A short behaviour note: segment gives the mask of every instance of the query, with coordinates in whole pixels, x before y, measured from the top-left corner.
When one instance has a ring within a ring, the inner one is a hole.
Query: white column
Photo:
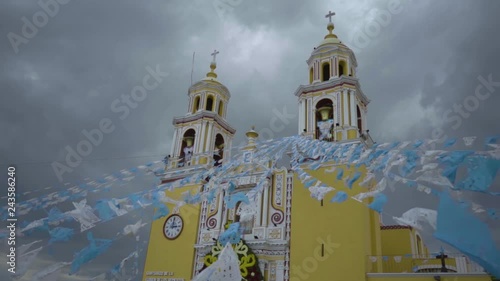
[[[228,136],[227,137],[225,140],[226,141],[225,145],[224,154],[224,159],[229,159],[231,158],[232,142],[232,137]]]
[[[341,107],[340,92],[337,92],[335,93],[336,97],[336,105],[335,114],[334,119],[335,117],[335,123],[339,123],[337,124],[341,125],[340,119],[341,117]]]
[[[307,120],[308,126],[307,124],[308,132],[313,132],[312,111],[312,98],[308,98],[307,101]]]
[[[316,76],[316,80],[320,80],[320,72],[319,65],[319,61],[317,61],[315,62]]]
[[[350,116],[351,120],[351,126],[356,127],[357,127],[356,112],[356,101],[354,93],[355,92],[351,90],[349,91],[350,99],[350,104],[351,112]]]
[[[217,223],[215,229],[221,229],[221,225],[225,224],[225,222],[224,213],[222,209],[224,197],[224,191],[222,191],[219,193],[218,200],[219,200],[217,208],[218,208],[217,211],[219,213],[219,217],[217,221]],[[208,210],[210,206],[211,205],[207,205]]]
[[[284,261],[276,261],[276,279],[274,280],[284,280]]]
[[[316,66],[314,60],[312,64],[313,70],[313,83],[316,79]]]
[[[201,120],[201,127],[197,135],[198,142],[196,144],[196,148],[194,152],[193,150],[193,154],[195,153],[199,153],[204,151],[204,146],[203,137],[205,134],[206,121]]]
[[[368,126],[367,128],[366,113],[366,107],[365,109],[361,111],[362,125],[363,130],[367,130]]]
[[[300,135],[302,133],[303,129],[303,108],[302,103],[303,105],[303,101],[302,98],[299,102],[299,113],[298,123],[299,121],[298,128],[298,135]]]
[[[330,58],[330,78],[334,77],[335,76],[333,72],[333,58]]]
[[[303,119],[303,127],[304,125],[303,129],[306,129],[306,132],[308,127],[307,124],[307,120],[306,115],[308,111],[307,110],[307,103],[305,99],[303,101],[303,113],[302,111]]]
[[[171,156],[178,157],[180,154],[180,150],[182,146],[182,137],[183,139],[182,132],[182,128],[179,128],[178,131],[178,135],[175,141],[175,144],[174,155]]]
[[[261,212],[262,208],[262,192],[258,194],[258,208],[256,218],[256,225],[258,226],[262,226]]]
[[[200,103],[199,110],[201,107],[201,110],[204,110],[205,108],[205,102],[206,96],[206,92],[202,92],[204,93],[202,94],[200,99]]]
[[[264,227],[268,227],[268,210],[270,205],[268,201],[269,189],[269,184],[266,184],[264,188],[264,200],[262,204],[263,208],[262,220],[262,224]]]
[[[316,118],[316,106],[312,105],[311,106],[311,111],[312,123],[313,137],[313,139],[316,132],[317,123],[315,122],[317,121]],[[312,99],[311,100],[312,102]]]
[[[348,95],[347,90],[343,90],[342,92],[343,100],[343,107],[342,109],[344,122],[343,125],[345,126],[349,126],[350,122],[349,121],[349,110],[348,99]]]
[[[266,266],[265,267],[265,262],[261,260],[259,260],[259,267],[263,275],[264,275]]]
[[[210,122],[208,128],[208,133],[206,141],[205,139],[206,147],[205,151],[209,151],[213,150],[213,147],[211,147],[212,134],[213,130],[213,124],[214,123]]]
[[[175,151],[175,145],[177,140],[178,128],[175,128],[174,133],[174,134],[171,145],[170,155],[173,157],[175,157],[174,153]]]
[[[334,72],[334,76],[337,77],[338,77],[338,72],[337,61],[337,57],[334,57],[334,66],[333,64]]]

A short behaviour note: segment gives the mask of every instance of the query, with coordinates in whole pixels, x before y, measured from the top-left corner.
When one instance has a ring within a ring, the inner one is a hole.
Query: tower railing
[[[169,171],[189,167],[206,165],[209,166],[216,165],[214,166],[219,166],[222,162],[224,158],[218,159],[217,158],[218,162],[214,160],[214,153],[210,152],[203,153],[197,154],[191,156],[189,160],[183,157],[169,157],[165,165],[165,171]]]

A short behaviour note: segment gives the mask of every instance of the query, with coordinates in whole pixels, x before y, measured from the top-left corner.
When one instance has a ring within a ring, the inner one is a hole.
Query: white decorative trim
[[[283,174],[277,174],[276,177],[275,185],[274,200],[276,205],[281,207],[282,205],[283,186]]]
[[[268,227],[267,232],[267,239],[272,240],[283,240],[284,238],[284,228],[282,227]]]
[[[342,109],[343,119],[344,119],[342,125],[345,126],[350,126],[349,117],[348,93],[346,89],[344,89],[343,91],[342,89],[343,101]],[[344,136],[343,139],[346,139]]]

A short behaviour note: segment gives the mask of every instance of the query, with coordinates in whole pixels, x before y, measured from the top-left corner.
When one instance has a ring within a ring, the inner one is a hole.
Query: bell
[[[182,139],[186,142],[186,146],[188,147],[191,147],[193,145],[194,137],[192,136],[187,136]]]
[[[319,112],[321,117],[321,121],[325,121],[329,119],[328,118],[332,109],[331,107],[322,107],[318,109],[318,113]]]

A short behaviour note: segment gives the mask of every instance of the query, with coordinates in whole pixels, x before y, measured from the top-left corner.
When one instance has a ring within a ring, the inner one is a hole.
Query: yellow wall
[[[336,139],[338,141],[342,140],[342,132],[337,132]]]
[[[315,199],[311,198],[309,190],[304,187],[296,175],[294,175],[291,215],[290,281],[301,280],[333,280],[332,275],[337,280],[365,280],[366,255],[376,255],[381,253],[375,251],[380,248],[380,243],[372,238],[372,233],[376,235],[376,230],[380,228],[379,223],[379,217],[363,203],[350,199],[342,203],[330,203],[329,200],[335,195],[336,191],[344,191],[350,196],[368,190],[357,185],[364,178],[363,174],[354,185],[351,191],[343,182],[337,180],[337,170],[333,173],[325,173],[324,170],[332,167],[327,167],[312,171],[307,171],[311,176],[336,189],[325,197],[323,204]],[[337,168],[344,168],[344,178],[357,170],[353,167],[348,170],[344,164]],[[324,243],[324,256],[321,256],[321,249]],[[359,169],[364,175],[365,170]]]
[[[406,254],[413,254],[411,244],[411,239],[414,234],[410,229],[386,229],[381,231],[382,250],[382,254],[387,256],[392,255],[399,256],[403,256]]]
[[[180,208],[179,215],[183,218],[184,226],[182,232],[178,238],[174,240],[169,240],[164,236],[163,231],[164,223],[168,217],[160,218],[152,223],[147,255],[143,276],[143,281],[145,281],[149,278],[184,278],[184,280],[191,280],[195,253],[193,245],[196,243],[196,237],[198,230],[198,225],[200,206],[199,205],[185,205]],[[182,188],[176,189],[172,192],[166,192],[167,196],[173,199],[180,199],[182,193],[188,190],[193,192],[201,188],[198,186],[187,186]],[[173,275],[165,276],[158,275],[152,276],[147,276],[148,272],[169,272]],[[174,207],[171,203],[167,205],[171,213]]]
[[[353,129],[349,130],[348,130],[347,134],[347,138],[350,139],[355,139],[357,138],[357,134],[356,130],[351,130]]]

